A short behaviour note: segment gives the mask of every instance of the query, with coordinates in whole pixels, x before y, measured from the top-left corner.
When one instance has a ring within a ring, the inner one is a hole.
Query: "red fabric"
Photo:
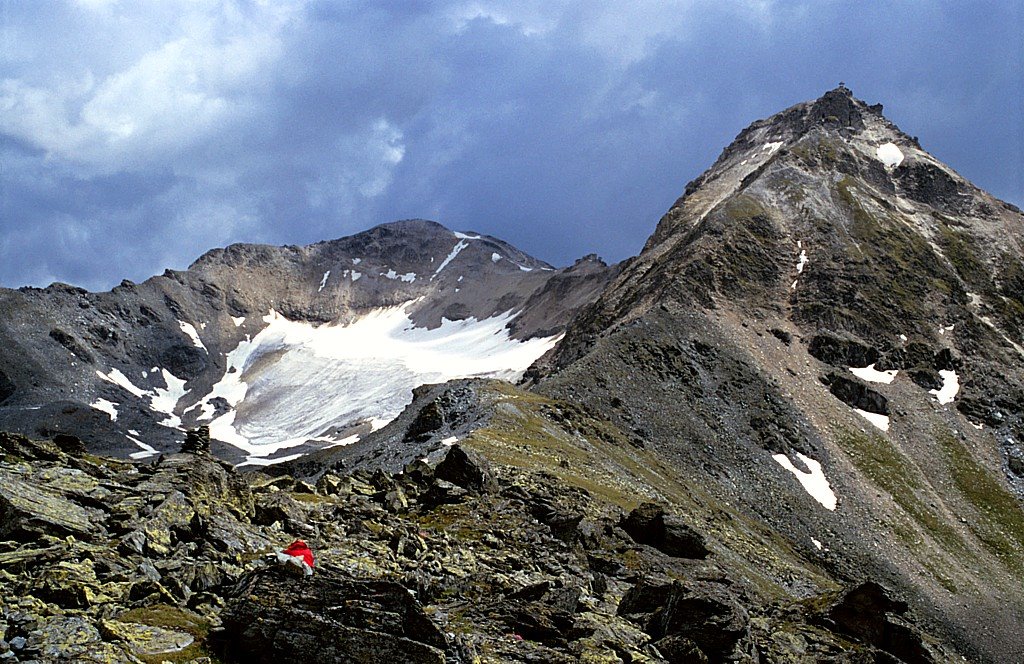
[[[313,552],[303,540],[296,540],[285,549],[283,551],[284,554],[295,557],[300,557],[308,564],[310,568],[314,568],[314,559]]]

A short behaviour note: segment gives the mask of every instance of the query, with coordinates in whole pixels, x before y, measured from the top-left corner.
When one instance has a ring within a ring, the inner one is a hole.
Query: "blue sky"
[[[168,267],[182,269],[207,249],[235,242],[302,244],[348,235],[389,220],[418,217],[495,235],[554,265],[593,251],[614,262],[636,253],[688,181],[704,170],[745,125],[845,82],[858,98],[885,104],[886,115],[928,150],[983,188],[1018,205],[1024,204],[1024,13],[1020,2],[950,1],[881,2],[797,1],[533,1],[367,2],[160,0],[0,1],[0,285],[10,287],[65,282],[106,290],[125,278],[140,281]]]

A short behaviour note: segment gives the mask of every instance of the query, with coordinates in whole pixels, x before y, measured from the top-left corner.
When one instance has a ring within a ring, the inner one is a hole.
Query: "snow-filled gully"
[[[794,475],[808,494],[823,506],[826,510],[835,511],[837,504],[837,499],[829,483],[822,470],[821,463],[798,452],[795,454],[809,470],[805,472],[796,467],[786,454],[776,454],[771,457],[780,465]]]

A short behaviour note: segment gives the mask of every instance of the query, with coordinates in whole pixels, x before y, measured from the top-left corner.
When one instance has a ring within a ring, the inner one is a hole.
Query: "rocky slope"
[[[910,603],[979,661],[1012,661],[1024,653],[1020,627],[1024,622],[1024,513],[1021,508],[1024,383],[1021,270],[1024,265],[1024,215],[979,190],[935,159],[881,115],[881,106],[866,106],[843,87],[747,127],[662,219],[641,255],[629,263],[597,302],[583,312],[559,346],[530,372],[537,391],[600,412],[671,462],[678,473],[840,574],[884,579],[908,595]]]
[[[0,427],[36,436],[70,432],[86,441],[91,450],[140,459],[178,448],[184,428],[202,422],[211,426],[219,455],[237,462],[247,459],[259,463],[356,438],[398,414],[416,385],[470,375],[516,376],[554,343],[576,308],[596,297],[612,273],[594,256],[558,271],[497,239],[469,233],[454,233],[431,221],[407,221],[383,225],[357,235],[305,247],[233,246],[208,252],[184,272],[169,271],[142,284],[125,282],[108,293],[91,293],[66,285],[0,291]]]
[[[80,442],[67,436],[49,443],[0,434],[0,659],[12,662],[278,662],[293,658],[323,662],[521,662],[888,661],[927,662],[950,660],[955,654],[916,626],[914,613],[878,584],[831,585],[812,571],[829,589],[800,600],[781,595],[767,602],[756,579],[733,576],[729,548],[666,509],[649,502],[627,512],[618,506],[631,488],[627,503],[655,490],[651,480],[663,465],[652,453],[632,449],[609,424],[579,415],[571,405],[540,398],[505,384],[474,381],[444,388],[433,398],[421,397],[415,408],[455,404],[531,420],[551,428],[545,452],[556,454],[550,466],[533,439],[497,419],[459,444],[446,446],[437,463],[414,462],[399,472],[320,472],[316,484],[253,472],[242,474],[207,453],[202,435],[192,434],[188,452],[165,456],[150,466],[88,456]],[[317,555],[317,572],[308,579],[275,562],[273,553],[298,536],[307,539]],[[608,478],[589,476],[589,492],[578,481],[609,460],[629,469]],[[523,454],[516,465],[491,465],[481,457],[496,446],[507,459]],[[800,556],[779,550],[778,564],[798,569]],[[600,435],[587,442],[572,422],[585,423]],[[754,544],[760,533],[741,534]],[[607,450],[609,459],[590,454]]]

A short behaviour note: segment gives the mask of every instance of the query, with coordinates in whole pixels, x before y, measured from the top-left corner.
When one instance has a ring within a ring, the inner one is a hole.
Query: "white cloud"
[[[122,46],[129,61],[125,66],[108,72],[92,71],[109,65],[105,60],[89,61],[90,53],[83,54],[84,74],[71,79],[62,62],[51,62],[40,71],[0,81],[0,118],[5,132],[47,152],[52,157],[67,160],[101,173],[129,169],[185,151],[216,131],[243,120],[251,109],[251,92],[263,88],[274,61],[281,56],[279,33],[294,16],[294,12],[271,8],[245,15],[231,4],[183,3],[177,23],[170,27],[171,34],[154,47],[136,55],[133,43]],[[98,28],[115,31],[124,22],[109,3],[88,2],[87,7],[104,13],[94,19]]]
[[[383,194],[392,182],[394,168],[403,160],[406,148],[403,142],[403,133],[384,118],[377,118],[368,128],[352,133],[343,135],[337,139],[331,161],[320,165],[316,177],[306,183],[307,199],[311,207],[320,208],[328,206],[350,213],[354,212],[359,206],[356,195],[366,198],[374,198]]]
[[[481,2],[477,1],[457,2],[447,10],[447,17],[456,33],[464,33],[474,21],[480,20],[487,21],[499,26],[513,26],[522,34],[527,37],[545,34],[553,29],[565,7],[565,3],[555,2],[527,2],[519,0],[515,2]]]

